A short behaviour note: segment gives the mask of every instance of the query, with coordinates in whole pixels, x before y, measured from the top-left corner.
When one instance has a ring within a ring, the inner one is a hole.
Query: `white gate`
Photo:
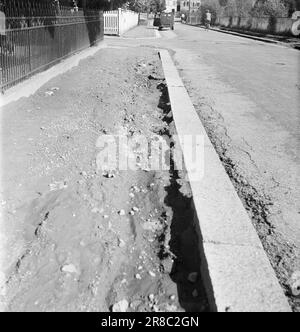
[[[119,35],[119,11],[117,10],[115,11],[110,11],[104,12],[104,34],[109,35]]]
[[[107,35],[117,35],[119,36],[126,32],[132,28],[138,25],[139,21],[139,14],[135,12],[127,10],[119,9],[117,10],[104,12],[104,34]]]

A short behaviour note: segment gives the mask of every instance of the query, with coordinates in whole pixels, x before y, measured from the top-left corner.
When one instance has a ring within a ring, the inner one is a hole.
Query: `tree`
[[[127,3],[127,7],[131,10],[138,12],[146,12],[150,9],[149,3],[150,5],[149,0],[129,0]]]
[[[268,16],[269,17],[288,17],[289,11],[289,9],[287,5],[287,1],[283,0],[257,0],[251,12],[253,16],[260,17]]]
[[[150,8],[149,6],[150,11],[155,13],[164,11],[166,8],[166,1],[164,0],[150,0],[150,6],[149,4]]]

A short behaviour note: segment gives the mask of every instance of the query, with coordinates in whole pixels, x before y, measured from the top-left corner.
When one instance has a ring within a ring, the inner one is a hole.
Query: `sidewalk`
[[[150,140],[169,126],[164,120],[165,102],[162,95],[163,75],[157,52],[148,48],[107,48],[80,62],[79,66],[51,80],[30,97],[8,104],[2,109],[1,130],[3,162],[0,204],[5,222],[1,229],[1,266],[6,268],[0,274],[0,305],[7,311],[89,311],[102,312],[123,310],[134,311],[207,311],[207,305],[200,277],[194,284],[188,283],[188,274],[200,265],[198,256],[189,250],[197,247],[197,239],[192,229],[188,209],[179,215],[184,224],[174,223],[173,218],[178,218],[172,208],[172,204],[187,204],[182,195],[177,195],[169,171],[150,171],[140,168],[136,171],[103,172],[99,167],[98,155],[101,150],[98,139],[104,135],[144,135]],[[171,223],[172,227],[173,249],[179,261],[176,265],[176,274],[170,277],[174,262],[170,251]],[[189,239],[187,246],[183,245],[185,237]]]
[[[145,26],[141,25],[143,26],[138,26],[125,33],[122,37],[122,38],[135,39],[150,39],[158,38],[159,34],[157,28],[154,27],[150,25],[151,26]]]

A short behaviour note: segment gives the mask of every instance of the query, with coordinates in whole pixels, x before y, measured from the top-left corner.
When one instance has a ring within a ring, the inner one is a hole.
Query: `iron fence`
[[[78,9],[63,7],[52,7],[48,5],[44,7],[36,6],[35,12],[31,11],[35,16],[24,16],[24,11],[19,8],[14,8],[14,14],[19,16],[12,16],[6,17],[5,31],[0,33],[0,69],[1,91],[3,92],[12,86],[22,81],[30,76],[51,66],[66,57],[78,51],[94,45],[99,41],[103,39],[104,31],[104,27],[103,12],[97,11],[85,11]]]

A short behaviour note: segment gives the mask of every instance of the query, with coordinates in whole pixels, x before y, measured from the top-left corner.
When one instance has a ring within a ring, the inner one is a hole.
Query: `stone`
[[[198,273],[197,272],[193,272],[189,274],[188,277],[188,281],[192,283],[195,283],[197,281],[198,277]]]
[[[199,297],[198,296],[198,292],[196,288],[192,293],[192,296],[195,298]]]
[[[140,300],[135,300],[130,303],[130,308],[134,309],[138,309],[136,308],[142,304],[142,301]]]
[[[125,247],[126,244],[122,239],[118,239],[118,246],[121,248]]]
[[[126,213],[125,210],[121,210],[117,213],[121,216],[125,216]]]
[[[124,300],[121,301],[113,305],[112,310],[112,312],[127,312],[129,305],[128,301],[124,299]]]
[[[148,297],[149,301],[153,302],[155,298],[154,294],[150,294]]]
[[[76,265],[70,264],[68,265],[66,265],[62,267],[61,271],[67,273],[74,274],[78,274],[78,271],[76,267],[74,266]]]
[[[167,304],[165,310],[166,308],[166,312],[177,312],[178,310],[177,306],[173,305]]]
[[[300,296],[300,271],[295,271],[297,272],[294,272],[291,278],[290,283],[291,293],[295,296],[297,297]]]

